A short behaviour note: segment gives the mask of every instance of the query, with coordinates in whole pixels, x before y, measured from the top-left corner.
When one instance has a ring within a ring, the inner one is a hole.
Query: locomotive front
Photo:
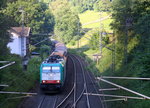
[[[40,77],[41,75],[40,79],[41,77],[40,81],[41,85],[40,85],[43,90],[51,91],[55,91],[60,89],[62,85],[63,81],[62,83],[63,79],[63,75],[62,71],[63,73],[63,68],[62,64],[58,63],[44,63],[41,65],[40,74],[41,74]]]

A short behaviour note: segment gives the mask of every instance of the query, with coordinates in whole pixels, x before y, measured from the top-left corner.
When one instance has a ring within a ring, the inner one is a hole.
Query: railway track
[[[85,71],[88,84],[87,83],[88,88],[87,86],[88,90],[88,93],[92,93],[99,94],[100,92],[98,90],[100,86],[101,85],[97,86],[99,85],[97,84],[95,79],[93,73],[90,72],[86,69],[83,70]],[[98,105],[100,108],[107,108],[106,102],[105,104],[103,101],[104,99],[105,101],[104,97],[97,97],[89,96],[89,100],[90,98],[92,105],[91,103],[91,107],[93,104],[93,106],[97,104],[98,103],[102,103]],[[84,58],[79,57],[80,60],[84,66],[85,68],[88,64],[82,59]],[[103,93],[104,92],[100,93],[103,94]]]
[[[79,65],[77,67],[79,68],[80,66],[80,70],[82,71],[78,72],[78,78],[77,82],[78,84],[76,88],[77,90],[77,96],[76,100],[74,104],[76,107],[80,107],[78,106],[82,107],[81,106],[83,107],[83,105],[81,105],[83,101],[87,103],[84,103],[84,107],[89,108],[90,108],[89,97],[88,95],[84,95],[84,93],[87,93],[87,85],[85,73],[83,65],[82,65],[80,60],[79,60],[77,56],[72,55],[72,57],[76,60],[76,64]],[[81,81],[82,79],[82,83]]]
[[[73,58],[69,56],[69,57],[71,60],[73,65],[73,68],[71,69],[75,70],[73,72],[75,73],[72,73],[74,78],[74,79],[73,83],[72,88],[65,97],[65,98],[60,101],[62,102],[58,102],[60,103],[55,107],[58,108],[62,107],[63,108],[63,107],[66,108],[68,107],[69,108],[75,103],[76,93],[76,79],[77,81],[76,77],[77,71],[76,65],[73,59],[72,59]]]
[[[74,82],[73,86],[74,85],[71,90],[68,94],[59,104],[56,108],[85,108],[83,107],[87,108],[91,108],[90,105],[89,97],[90,96],[86,95],[83,94],[88,92],[86,77],[84,69],[83,65],[78,58],[79,57],[73,56],[75,55],[71,55],[69,56],[73,63],[74,67]]]
[[[57,96],[52,96],[44,95],[39,103],[38,107],[36,108],[50,108],[48,107],[53,108],[57,107],[56,106],[56,104],[58,96],[56,95]],[[46,103],[46,104],[45,105],[45,103]]]
[[[106,108],[102,103],[102,102],[101,98],[97,96],[91,96],[83,94],[85,93],[98,93],[98,87],[94,81],[92,80],[95,80],[89,72],[85,70],[86,64],[79,56],[71,55],[69,55],[67,65],[67,78],[62,92],[57,94],[49,94],[51,95],[43,94],[39,94],[39,95],[36,99],[36,97],[33,99],[35,103],[33,103],[32,107],[28,107],[32,105],[27,105],[26,107],[20,107],[23,108]],[[30,103],[31,104],[32,104],[32,102]],[[29,102],[29,100],[27,101]]]

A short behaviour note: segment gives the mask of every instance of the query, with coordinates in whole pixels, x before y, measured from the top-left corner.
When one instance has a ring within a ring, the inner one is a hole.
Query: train
[[[63,43],[56,41],[52,41],[54,45],[54,48],[52,52],[48,58],[41,63],[40,68],[40,87],[42,90],[42,91],[46,92],[50,92],[50,93],[52,92],[61,91],[63,86],[65,82],[66,76],[66,68],[67,52],[67,48]]]

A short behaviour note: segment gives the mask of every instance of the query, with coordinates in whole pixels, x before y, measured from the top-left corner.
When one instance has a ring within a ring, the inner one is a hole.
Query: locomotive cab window
[[[60,67],[52,67],[52,72],[60,72]]]
[[[43,72],[54,72],[55,73],[60,72],[60,67],[54,67],[50,66],[52,67],[43,67]]]
[[[51,68],[52,67],[43,67],[42,72],[50,72]]]

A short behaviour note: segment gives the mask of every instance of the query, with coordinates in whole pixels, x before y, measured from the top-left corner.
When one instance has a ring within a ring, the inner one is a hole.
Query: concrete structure
[[[7,47],[9,47],[12,54],[17,54],[23,57],[25,57],[27,54],[29,50],[29,41],[30,27],[24,27],[22,31],[22,27],[10,27],[12,28],[8,31],[10,34],[12,41],[8,43]]]

